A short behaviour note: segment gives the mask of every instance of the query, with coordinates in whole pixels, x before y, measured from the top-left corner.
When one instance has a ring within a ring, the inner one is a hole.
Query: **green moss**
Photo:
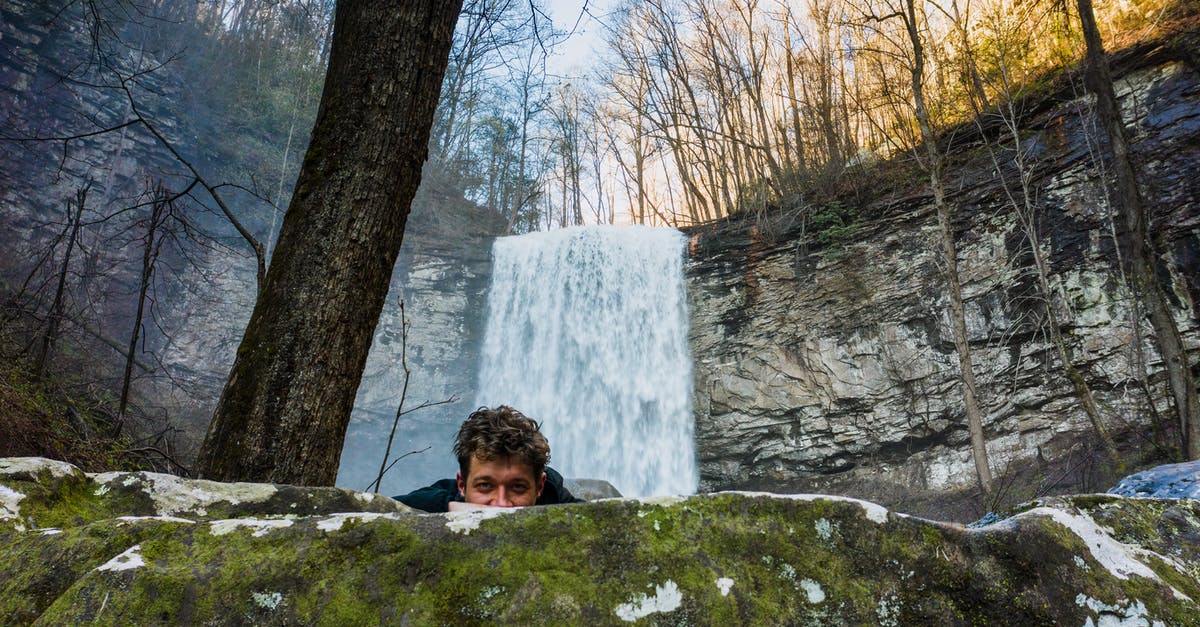
[[[111,517],[115,514],[94,494],[95,484],[87,480],[62,482],[56,490],[53,485],[39,484],[27,484],[26,498],[21,501],[21,515],[27,526],[33,529],[42,528],[68,528]]]
[[[1027,516],[987,530],[970,531],[892,515],[884,524],[868,519],[859,503],[822,499],[809,501],[724,494],[700,496],[667,506],[625,500],[522,510],[487,519],[465,535],[448,528],[445,515],[413,515],[367,520],[348,519],[336,530],[321,529],[322,516],[299,518],[291,526],[274,529],[242,527],[214,536],[210,522],[191,524],[151,520],[66,524],[105,513],[81,484],[45,501],[80,499],[82,503],[56,514],[68,529],[62,534],[8,533],[17,541],[0,553],[0,622],[25,623],[39,617],[50,624],[87,622],[196,624],[235,621],[263,624],[363,624],[411,622],[417,624],[609,624],[618,622],[617,607],[635,606],[669,584],[680,591],[679,606],[669,613],[647,616],[649,622],[713,624],[784,624],[1081,623],[1091,612],[1074,601],[1081,590],[1109,604],[1137,596],[1158,616],[1182,617],[1197,606],[1174,599],[1162,583],[1137,577],[1122,581],[1094,562],[1079,537],[1047,517]],[[1167,505],[1128,504],[1122,499],[1093,504],[1141,536]],[[93,568],[137,543],[145,566],[125,571],[97,571]],[[1147,561],[1165,581],[1198,599],[1200,592],[1166,561]],[[723,577],[733,582],[724,595],[716,582]],[[1184,532],[1199,527],[1175,515]]]
[[[1069,497],[1070,503],[1082,510],[1090,510],[1103,508],[1114,503],[1125,502],[1122,498],[1114,495],[1102,494],[1090,494],[1086,495],[1078,495]]]
[[[103,521],[50,534],[42,531],[14,534],[9,538],[0,537],[0,542],[9,547],[0,554],[0,624],[21,624],[40,614],[53,615],[53,607],[80,585],[80,581],[95,573],[94,569],[133,546],[151,539],[170,537],[179,526],[188,524],[159,521],[141,521],[134,523],[119,521]],[[176,598],[168,594],[163,597],[163,603],[172,604]]]

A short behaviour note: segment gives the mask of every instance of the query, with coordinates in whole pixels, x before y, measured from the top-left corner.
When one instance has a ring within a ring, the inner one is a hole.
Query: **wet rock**
[[[1200,499],[1200,460],[1182,463],[1163,465],[1128,476],[1107,492],[1107,493],[1131,497],[1160,498],[1181,498]]]
[[[600,479],[566,479],[564,482],[565,487],[576,497],[588,501],[597,499],[622,497],[621,493],[608,481]]]

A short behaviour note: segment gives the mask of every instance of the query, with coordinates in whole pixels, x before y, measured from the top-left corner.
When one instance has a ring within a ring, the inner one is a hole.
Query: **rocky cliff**
[[[973,476],[939,269],[930,191],[918,181],[895,186],[858,212],[864,217],[831,238],[786,206],[758,221],[744,217],[693,231],[688,270],[696,418],[702,489],[841,489],[883,497],[891,488],[940,490],[967,485]],[[383,491],[398,492],[454,470],[445,450],[456,424],[471,407],[489,270],[489,235],[499,230],[484,211],[457,203],[448,190],[433,186],[421,191],[364,378],[347,444],[342,482],[360,488],[373,478],[402,387],[399,300],[404,300],[410,328],[407,358],[414,372],[405,406],[458,397],[458,402],[409,414],[402,422],[392,454],[433,448],[400,462]],[[1116,266],[1106,192],[1095,170],[1086,98],[1075,97],[1068,77],[1052,95],[1030,103],[1022,123],[1036,159],[1042,239],[1067,337],[1113,431],[1129,433],[1170,430],[1160,366]],[[997,471],[1066,459],[1090,448],[1090,433],[1044,333],[1031,288],[1028,257],[1015,214],[1008,210],[980,133],[969,127],[956,134],[954,167],[949,171],[970,332],[981,382],[989,447]],[[1200,345],[1200,183],[1196,179],[1200,132],[1195,44],[1143,46],[1119,58],[1120,94],[1152,205],[1162,264],[1161,278],[1189,347]],[[0,142],[0,227],[25,254],[0,259],[6,277],[15,282],[55,230],[47,227],[80,182],[94,176],[92,198],[98,206],[131,196],[150,173],[178,181],[180,166],[141,129],[58,144]],[[191,414],[193,430],[201,433],[230,365],[253,300],[253,264],[222,246],[189,281],[164,290],[148,342],[180,388],[158,387],[152,396]],[[0,107],[24,113],[25,131],[45,136],[122,121],[130,111],[118,94],[58,82],[89,49],[83,23],[59,20],[45,3],[14,0],[0,5]],[[90,289],[109,339],[127,334],[132,264],[105,291],[97,279]],[[186,84],[168,68],[145,77],[145,91],[162,95],[145,108],[170,137],[186,143],[188,134],[168,105]],[[110,268],[137,258],[137,249],[108,250],[100,234],[90,235],[91,267]],[[198,149],[201,167],[215,159]],[[817,210],[836,213],[847,206],[829,205]]]
[[[918,179],[876,196],[850,231],[824,237],[811,222],[788,221],[789,211],[693,231],[687,281],[691,299],[697,433],[703,490],[849,487],[882,496],[894,488],[942,490],[972,484],[974,478],[948,314],[948,299],[939,268],[938,237],[930,190]],[[1016,214],[1009,209],[996,170],[976,128],[959,129],[947,187],[957,214],[958,259],[992,465],[997,472],[1032,466],[1092,448],[1089,427],[1045,333],[1031,281],[1029,254]],[[1040,233],[1065,334],[1112,430],[1170,428],[1152,419],[1170,412],[1157,355],[1116,265],[1113,224],[1102,179],[1096,173],[1087,98],[1075,97],[1067,75],[1054,96],[1026,104],[1023,137],[1034,158]],[[1130,127],[1161,257],[1160,281],[1175,306],[1176,319],[1196,362],[1200,333],[1200,213],[1200,78],[1189,45],[1148,45],[1120,56],[1118,92]],[[836,204],[815,211],[841,210]]]
[[[438,514],[414,514],[389,498],[337,489],[190,481],[152,473],[85,474],[66,464],[28,458],[0,459],[0,620],[6,624],[624,624],[1063,624],[1200,625],[1200,503],[1097,495],[1051,499],[1022,506],[1000,521],[975,529],[896,514],[872,503],[834,497],[727,493],[668,499],[614,499],[576,505]]]
[[[0,134],[0,143],[0,245],[16,254],[0,257],[0,283],[8,300],[37,262],[52,246],[63,227],[64,207],[80,186],[90,185],[80,243],[69,293],[90,335],[76,322],[66,328],[76,342],[95,342],[94,359],[120,372],[135,305],[146,185],[159,181],[178,192],[192,179],[185,165],[138,123],[109,133],[93,133],[128,122],[134,115],[124,91],[111,87],[115,76],[96,67],[93,45],[102,46],[108,62],[128,72],[135,64],[156,69],[139,76],[133,91],[140,111],[212,184],[231,183],[255,188],[266,170],[286,202],[298,165],[294,145],[289,166],[277,172],[275,150],[282,155],[284,137],[269,137],[264,129],[245,128],[230,111],[213,110],[177,61],[160,65],[150,50],[116,44],[115,35],[136,43],[159,22],[121,12],[116,5],[100,7],[106,30],[95,33],[77,4],[14,0],[0,4]],[[400,462],[385,481],[385,491],[400,492],[455,470],[448,452],[450,437],[474,400],[475,369],[490,267],[490,237],[504,228],[495,213],[468,202],[440,172],[431,171],[414,202],[388,300],[379,323],[348,436],[342,481],[363,488],[376,475],[403,385],[400,300],[404,300],[408,328],[407,361],[412,372],[405,407],[457,398],[457,402],[412,412],[400,423],[393,454],[433,448]],[[188,231],[174,239],[185,242],[158,270],[134,384],[149,414],[170,416],[169,424],[186,429],[194,446],[203,435],[255,301],[255,264],[246,245],[212,207],[212,200],[197,190],[179,203]],[[231,209],[257,238],[268,244],[277,226],[267,205],[231,186],[221,188]],[[102,385],[112,385],[111,371],[88,372]],[[26,294],[35,314],[38,294]]]

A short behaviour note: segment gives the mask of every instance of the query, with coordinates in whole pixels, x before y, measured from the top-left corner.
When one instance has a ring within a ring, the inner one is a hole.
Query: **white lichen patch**
[[[143,558],[140,554],[140,545],[135,545],[114,557],[107,562],[95,568],[98,571],[121,571],[133,569],[145,566],[145,562]]]
[[[326,532],[331,532],[340,530],[347,521],[351,521],[368,522],[382,518],[391,519],[398,519],[397,515],[390,513],[351,512],[353,513],[338,513],[322,520],[317,523],[317,528]]]
[[[1082,607],[1086,607],[1096,614],[1096,622],[1089,616],[1083,625],[1087,627],[1166,627],[1162,621],[1147,618],[1147,609],[1142,601],[1136,599],[1123,607],[1117,604],[1110,605],[1080,592],[1076,598],[1076,604]]]
[[[1077,567],[1083,570],[1090,570],[1090,566],[1080,556],[1076,555],[1077,556],[1073,556],[1073,561]]]
[[[487,586],[480,591],[479,600],[484,602],[489,601],[494,597],[504,592],[505,590],[505,586]]]
[[[0,484],[0,520],[17,519],[20,514],[20,509],[19,502],[27,496],[6,486]],[[18,530],[24,529],[20,526]]]
[[[153,501],[159,514],[170,515],[181,513],[192,513],[202,516],[207,515],[207,507],[222,502],[233,504],[264,502],[277,493],[277,488],[270,484],[246,483],[226,483],[203,480],[190,480],[167,474],[147,472],[133,473],[102,473],[90,476],[101,486],[95,491],[98,496],[108,492],[112,484],[119,480],[124,487],[133,487],[140,484]]]
[[[787,495],[762,492],[740,491],[729,491],[716,494],[734,494],[747,496],[806,501],[815,501],[822,500],[847,502],[857,504],[863,509],[867,519],[878,524],[887,523],[889,510],[878,504],[853,498],[830,495],[808,494],[795,494]]]
[[[1116,540],[1084,513],[1073,513],[1050,507],[1039,507],[1019,514],[1017,518],[1028,516],[1048,516],[1057,523],[1070,530],[1082,540],[1092,554],[1093,558],[1119,579],[1127,579],[1131,574],[1153,579],[1159,579],[1153,570],[1134,557],[1134,549]]]
[[[643,504],[665,507],[680,503],[686,500],[687,497],[674,495],[661,495],[659,496],[640,497],[631,499]]]
[[[627,622],[632,622],[654,613],[674,611],[682,604],[682,594],[675,583],[671,580],[667,580],[662,586],[655,586],[655,593],[652,597],[645,594],[639,594],[627,603],[619,605],[614,610],[618,617]]]
[[[797,574],[795,568],[791,564],[785,563],[780,568],[780,575],[783,579],[794,582]]]
[[[726,577],[721,577],[716,580],[716,585],[719,591],[722,596],[727,596],[734,584],[734,580]]]
[[[62,461],[36,457],[19,457],[15,458],[0,458],[0,475],[23,474],[37,475],[42,471],[48,471],[53,478],[68,477],[80,472],[74,465]]]
[[[828,520],[824,518],[819,518],[814,524],[815,531],[820,539],[827,542],[831,540],[835,526]]]
[[[52,528],[46,528],[41,530],[41,534],[45,536],[56,535],[63,533],[62,529]]]
[[[253,592],[251,595],[252,602],[261,607],[268,610],[275,610],[283,603],[283,595],[279,592]]]
[[[809,579],[804,579],[799,583],[799,587],[805,592],[808,602],[814,604],[822,603],[826,598],[825,593],[817,581]]]
[[[265,519],[246,518],[242,519],[230,519],[214,521],[210,523],[209,531],[211,535],[216,536],[226,535],[240,528],[246,528],[253,529],[252,537],[261,537],[274,530],[292,526],[295,522],[290,519]]]
[[[876,613],[878,620],[878,624],[884,627],[899,627],[899,618],[902,607],[902,604],[896,595],[889,595],[880,599],[876,607]]]
[[[494,518],[504,514],[514,512],[516,508],[507,508],[490,507],[486,508],[473,509],[444,513],[447,520],[446,526],[452,531],[466,535],[477,529],[483,520]]]
[[[193,524],[196,522],[188,519],[170,516],[121,516],[114,519],[118,521],[134,523],[146,521],[154,521],[180,523]]]
[[[374,500],[377,495],[373,493],[363,492],[355,492],[354,497],[358,500],[364,503],[370,503]]]

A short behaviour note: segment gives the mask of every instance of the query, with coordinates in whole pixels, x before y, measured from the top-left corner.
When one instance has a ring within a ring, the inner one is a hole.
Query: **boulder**
[[[1183,498],[1200,499],[1200,460],[1180,463],[1163,465],[1130,475],[1122,480],[1108,492],[1108,493],[1132,497],[1169,498]]]
[[[575,497],[588,501],[599,499],[621,497],[622,495],[609,481],[601,479],[567,478],[563,481],[565,486]]]
[[[830,496],[722,493],[680,498],[614,499],[575,505],[439,514],[412,513],[388,498],[336,489],[200,482],[147,473],[87,475],[66,464],[38,459],[0,460],[0,623],[239,624],[511,623],[526,624],[983,624],[1200,624],[1200,502],[1097,495],[1047,499],[1027,504],[996,523],[977,529],[905,516],[867,502]]]

